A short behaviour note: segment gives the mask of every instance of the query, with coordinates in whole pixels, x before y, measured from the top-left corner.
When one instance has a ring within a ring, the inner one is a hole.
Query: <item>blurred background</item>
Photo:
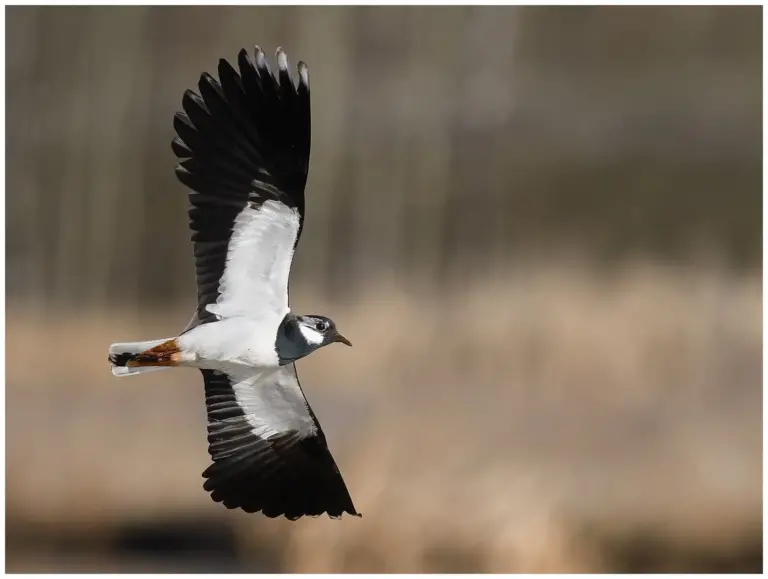
[[[762,570],[761,170],[761,7],[8,7],[7,14],[7,234],[6,518],[8,571],[578,572]],[[297,367],[362,519],[287,521],[227,511],[203,492],[201,472],[208,464],[202,382],[198,371],[180,370],[121,381],[110,375],[105,354],[111,342],[172,336],[184,327],[196,303],[184,188],[174,177],[172,116],[201,74],[255,44],[308,62],[312,77],[313,147],[307,193],[308,217],[292,274],[292,308],[331,316],[356,347],[324,349]]]

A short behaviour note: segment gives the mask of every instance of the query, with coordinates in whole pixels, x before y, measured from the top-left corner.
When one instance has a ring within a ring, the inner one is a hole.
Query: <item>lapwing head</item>
[[[303,316],[297,316],[298,327],[301,334],[308,344],[313,350],[329,344],[338,342],[348,346],[352,346],[351,342],[338,331],[334,322],[330,319],[326,317],[317,315],[307,315]]]

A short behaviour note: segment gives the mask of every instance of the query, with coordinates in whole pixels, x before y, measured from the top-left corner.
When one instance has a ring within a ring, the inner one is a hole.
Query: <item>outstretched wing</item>
[[[288,279],[293,253],[301,232],[304,210],[304,189],[307,177],[310,147],[310,103],[307,67],[303,62],[298,64],[298,84],[294,83],[288,68],[287,56],[278,48],[277,55],[278,74],[271,73],[263,52],[257,46],[254,61],[244,49],[238,55],[239,72],[222,58],[218,67],[219,80],[204,72],[198,84],[200,94],[187,90],[181,103],[185,112],[175,114],[174,125],[177,135],[171,146],[181,161],[175,172],[181,182],[191,189],[189,213],[197,275],[198,308],[190,326],[233,315],[274,316],[281,320],[288,310]]]
[[[213,499],[231,509],[240,508],[249,513],[260,511],[268,517],[285,516],[289,519],[297,519],[304,515],[317,516],[325,513],[335,518],[345,513],[358,516],[342,477],[328,449],[324,434],[301,390],[294,366],[290,365],[260,373],[253,368],[237,369],[227,373],[203,369],[207,405],[209,450],[213,463],[202,475],[207,479],[203,486]]]

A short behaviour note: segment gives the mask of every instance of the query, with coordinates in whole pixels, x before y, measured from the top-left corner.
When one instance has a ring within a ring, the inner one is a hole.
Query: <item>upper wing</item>
[[[307,67],[301,61],[298,66],[298,86],[292,80],[285,53],[277,49],[278,73],[271,73],[262,50],[256,47],[255,63],[243,48],[238,55],[239,73],[223,58],[218,65],[219,81],[204,72],[198,84],[200,95],[186,90],[182,102],[185,113],[177,113],[173,121],[177,135],[172,144],[175,154],[182,160],[176,170],[177,178],[191,189],[189,212],[197,274],[198,298],[197,323],[215,320],[217,316],[286,312],[288,307],[287,287],[292,256],[302,228],[304,209],[304,189],[307,177],[310,147],[310,104]]]
[[[260,512],[269,517],[285,516],[293,520],[305,515],[315,516],[325,513],[332,517],[340,517],[344,512],[358,516],[341,475],[328,449],[324,434],[301,390],[294,366],[290,365],[260,373],[252,368],[234,370],[228,374],[212,370],[201,370],[204,376],[208,419],[209,452],[214,462],[202,475],[207,479],[203,488],[210,492],[214,501],[221,502],[228,508],[240,508],[247,512]]]

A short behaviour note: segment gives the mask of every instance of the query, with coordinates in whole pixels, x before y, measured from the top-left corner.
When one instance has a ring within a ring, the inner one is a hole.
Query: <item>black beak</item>
[[[334,338],[332,342],[339,342],[351,347],[353,345],[352,344],[349,340],[339,333],[337,333]]]

